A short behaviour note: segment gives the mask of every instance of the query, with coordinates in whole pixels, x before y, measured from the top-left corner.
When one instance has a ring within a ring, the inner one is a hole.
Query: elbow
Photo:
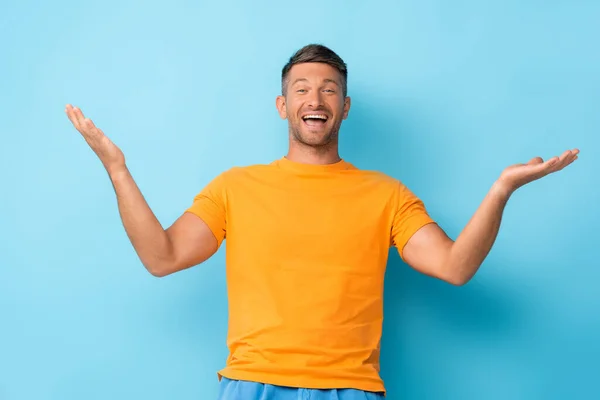
[[[454,286],[464,286],[470,281],[478,269],[481,263],[477,263],[470,259],[452,257],[452,254],[448,254],[444,261],[438,265],[437,271],[439,271],[438,277],[444,281]]]
[[[464,271],[471,269],[451,267],[453,268],[448,268],[444,269],[442,273],[439,274],[438,278],[454,286],[464,286],[470,281],[473,275]]]
[[[153,276],[159,278],[166,276],[170,274],[165,270],[160,268],[155,267],[145,266],[147,271]]]
[[[147,271],[153,276],[159,278],[165,277],[173,273],[174,269],[170,264],[163,262],[148,262],[143,264]]]
[[[193,266],[194,264],[173,259],[168,259],[170,260],[152,261],[154,262],[144,263],[146,269],[153,277],[161,278],[189,268]]]
[[[160,269],[154,268],[146,268],[149,273],[153,276],[157,278],[160,278],[165,277],[170,274],[168,271]]]
[[[470,280],[470,277],[458,276],[453,276],[445,279],[444,280],[448,283],[454,286],[463,286],[467,284]]]

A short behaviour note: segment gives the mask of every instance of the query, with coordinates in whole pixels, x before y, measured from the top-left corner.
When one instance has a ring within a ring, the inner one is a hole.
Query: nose
[[[307,105],[312,108],[315,109],[319,108],[319,107],[323,106],[324,103],[321,91],[317,90],[315,91],[311,91],[308,97],[307,101]]]

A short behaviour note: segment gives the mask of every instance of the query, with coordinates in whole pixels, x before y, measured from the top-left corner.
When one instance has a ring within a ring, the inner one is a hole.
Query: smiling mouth
[[[310,114],[303,116],[302,119],[307,126],[311,128],[320,128],[324,126],[328,119],[327,115],[323,114]]]

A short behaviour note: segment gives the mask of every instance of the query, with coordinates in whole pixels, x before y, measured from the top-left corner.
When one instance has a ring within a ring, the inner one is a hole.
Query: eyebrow
[[[323,80],[326,83],[332,83],[339,87],[339,83],[336,80],[327,78]],[[299,78],[292,82],[292,85],[294,85],[299,82],[308,82],[308,79],[304,78]]]

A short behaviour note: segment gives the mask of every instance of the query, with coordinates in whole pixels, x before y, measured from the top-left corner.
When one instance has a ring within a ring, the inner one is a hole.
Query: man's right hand
[[[123,153],[100,129],[95,126],[91,119],[85,117],[80,109],[69,104],[66,107],[65,112],[75,128],[79,131],[85,140],[94,152],[97,155],[109,174],[114,171],[125,167],[125,158]]]
[[[133,246],[143,264],[150,273],[156,276],[164,276],[200,264],[213,255],[218,250],[218,241],[207,224],[202,219],[191,213],[185,212],[166,231],[162,226],[150,208],[126,166],[123,152],[75,106],[67,105],[65,110],[70,120],[99,158],[109,174],[116,194],[119,211],[124,227]]]

